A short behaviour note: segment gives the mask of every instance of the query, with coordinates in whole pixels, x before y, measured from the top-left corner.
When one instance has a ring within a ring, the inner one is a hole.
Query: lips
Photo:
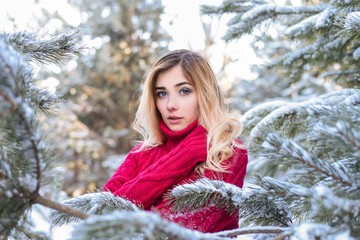
[[[170,116],[166,119],[168,119],[168,123],[172,125],[177,125],[181,123],[181,119],[183,118],[176,116]]]
[[[177,120],[181,119],[181,117],[173,116],[169,116],[168,119],[171,120]]]

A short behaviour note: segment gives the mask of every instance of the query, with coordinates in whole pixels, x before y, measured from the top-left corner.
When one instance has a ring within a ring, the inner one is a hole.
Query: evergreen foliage
[[[44,132],[38,120],[39,113],[48,113],[59,100],[55,95],[43,89],[38,88],[34,79],[32,62],[59,63],[68,56],[78,54],[82,49],[77,43],[78,33],[74,31],[65,34],[52,36],[45,38],[38,33],[20,32],[0,34],[0,117],[0,134],[1,138],[0,153],[0,236],[5,239],[27,211],[35,203],[53,204],[39,194],[41,187],[48,182],[51,177],[49,170],[54,159],[54,153],[46,141]]]
[[[129,201],[119,197],[115,196],[108,192],[100,192],[98,193],[91,193],[85,194],[81,196],[64,201],[63,204],[73,208],[79,209],[87,213],[92,214],[100,215],[104,214],[109,213],[116,210],[135,211],[140,210],[137,206]],[[80,220],[81,219],[75,216],[70,216],[62,212],[58,211],[53,211],[51,216],[52,222],[55,225],[60,226],[71,222]]]

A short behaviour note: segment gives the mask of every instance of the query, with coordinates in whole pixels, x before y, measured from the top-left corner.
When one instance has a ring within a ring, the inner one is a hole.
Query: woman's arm
[[[206,131],[202,126],[198,126],[181,143],[167,154],[158,159],[150,166],[139,173],[136,177],[125,182],[117,188],[114,194],[128,199],[136,203],[140,203],[145,209],[149,209],[161,196],[194,170],[198,163],[206,161],[207,152],[206,149]]]
[[[104,192],[105,191],[110,191],[113,193],[117,191],[125,182],[129,181],[134,178],[139,174],[139,168],[140,168],[138,160],[138,155],[141,153],[137,151],[140,148],[141,144],[140,144],[136,146],[135,146],[126,157],[124,161],[119,167],[109,180],[107,181],[103,187]]]
[[[180,212],[174,212],[171,210],[171,206],[164,204],[161,209],[158,209],[159,213],[170,220],[176,222],[185,227],[203,232],[216,232],[224,230],[233,229],[238,227],[238,220],[239,218],[238,213],[229,214],[226,210],[219,208],[213,204],[210,203],[209,205],[205,207],[198,210],[192,211],[184,210]],[[236,151],[232,158],[232,164],[229,173],[225,173],[222,178],[217,178],[219,179],[237,186],[242,187],[246,172],[246,169],[248,161],[247,154],[246,150],[240,149],[236,149]],[[207,178],[213,178],[210,171],[205,174]]]

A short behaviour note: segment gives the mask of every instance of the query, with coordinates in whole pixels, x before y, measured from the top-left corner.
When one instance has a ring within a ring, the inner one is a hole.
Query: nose
[[[173,96],[169,96],[167,100],[167,102],[166,106],[168,111],[173,111],[178,109],[178,103],[176,97]]]

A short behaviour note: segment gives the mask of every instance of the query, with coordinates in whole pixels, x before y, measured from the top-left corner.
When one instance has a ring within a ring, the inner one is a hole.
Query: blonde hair
[[[199,53],[193,51],[181,49],[169,52],[158,60],[151,68],[145,80],[141,97],[132,128],[143,136],[143,143],[141,149],[151,148],[162,144],[165,138],[159,127],[160,122],[162,118],[156,107],[155,85],[157,77],[162,73],[178,65],[182,68],[185,77],[195,88],[197,95],[199,107],[199,122],[207,131],[207,146],[208,154],[205,163],[197,167],[197,171],[202,172],[206,169],[222,172],[226,171],[227,166],[222,162],[232,156],[234,152],[234,147],[242,147],[237,139],[240,135],[242,131],[242,126],[239,120],[230,116],[224,103],[224,99],[222,95],[214,73],[207,59]]]

